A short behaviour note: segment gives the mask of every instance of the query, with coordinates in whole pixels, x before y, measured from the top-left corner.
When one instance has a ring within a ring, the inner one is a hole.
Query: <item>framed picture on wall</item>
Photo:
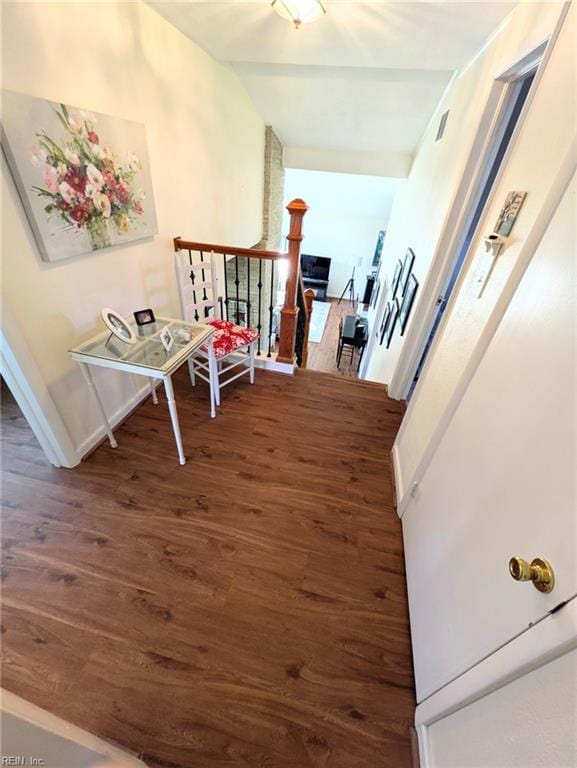
[[[144,124],[86,110],[78,107],[9,91],[2,91],[2,145],[42,259],[51,262],[151,237],[158,231]]]
[[[401,260],[398,260],[396,265],[394,274],[391,286],[392,294],[392,300],[396,297],[403,266]]]
[[[399,314],[399,304],[398,299],[395,299],[392,304],[392,308],[391,313],[386,331],[386,348],[388,349],[390,346]]]
[[[401,336],[403,335],[414,300],[416,292],[418,287],[418,283],[414,275],[411,273],[408,279],[405,292],[400,310],[399,319],[400,320]]]
[[[413,265],[415,259],[415,255],[412,249],[408,248],[406,252],[402,268],[401,276],[399,282],[401,291],[401,295],[404,296],[406,290],[408,278],[411,273]]]
[[[379,231],[375,250],[372,262],[372,267],[378,267],[380,263],[383,246],[384,241],[385,231]]]
[[[384,311],[380,327],[378,332],[379,342],[380,346],[383,343],[390,319],[392,310],[392,304],[389,300],[386,305]]]
[[[379,277],[377,277],[375,283],[370,303],[373,308],[376,308],[381,286],[381,282]]]

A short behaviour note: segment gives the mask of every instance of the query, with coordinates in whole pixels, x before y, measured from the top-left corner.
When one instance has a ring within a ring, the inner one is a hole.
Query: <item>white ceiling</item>
[[[286,154],[302,167],[336,170],[370,172],[371,158],[377,175],[407,175],[413,153],[454,71],[469,61],[516,3],[508,2],[366,2],[362,0],[327,0],[327,16],[297,30],[271,10],[269,0],[194,0],[182,2],[148,2],[166,19],[221,62],[231,62],[265,122],[271,124],[288,150]]]

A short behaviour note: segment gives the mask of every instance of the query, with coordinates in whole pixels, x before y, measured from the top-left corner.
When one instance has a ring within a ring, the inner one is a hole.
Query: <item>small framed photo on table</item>
[[[155,317],[154,313],[152,309],[142,309],[144,310],[135,311],[133,314],[137,325],[140,326],[151,324],[155,322]]]
[[[166,352],[170,351],[174,343],[173,337],[168,326],[161,331],[160,336],[160,340]]]

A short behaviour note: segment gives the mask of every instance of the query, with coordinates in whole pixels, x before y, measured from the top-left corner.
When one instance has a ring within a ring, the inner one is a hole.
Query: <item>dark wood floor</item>
[[[411,764],[409,731],[415,707],[400,524],[392,507],[389,451],[400,422],[400,409],[377,385],[308,371],[289,377],[258,371],[255,386],[240,381],[226,389],[218,418],[209,419],[205,392],[191,390],[185,371],[180,370],[175,383],[188,464],[178,465],[164,398],[156,408],[149,399],[117,432],[118,450],[103,445],[75,470],[58,470],[48,465],[16,406],[6,397],[2,415],[3,579],[2,649],[3,687],[93,732],[142,754],[149,766],[193,768],[244,766],[275,768],[408,768]]]
[[[315,343],[309,341],[307,369],[330,373],[352,378],[358,378],[358,351],[355,351],[354,359],[351,359],[349,348],[344,351],[341,360],[341,365],[337,368],[336,359],[339,337],[339,321],[349,315],[355,315],[357,307],[345,299],[339,304],[336,298],[327,298],[330,305],[329,313],[321,342]]]

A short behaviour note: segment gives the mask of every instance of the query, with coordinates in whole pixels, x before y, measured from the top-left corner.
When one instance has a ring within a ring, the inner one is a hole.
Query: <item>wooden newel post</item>
[[[286,206],[290,214],[290,227],[288,237],[288,259],[289,263],[284,304],[281,310],[281,317],[279,347],[277,361],[285,363],[294,364],[295,360],[295,345],[298,311],[297,300],[297,288],[300,266],[300,252],[302,237],[302,220],[308,208],[307,204],[301,199],[295,199]]]

